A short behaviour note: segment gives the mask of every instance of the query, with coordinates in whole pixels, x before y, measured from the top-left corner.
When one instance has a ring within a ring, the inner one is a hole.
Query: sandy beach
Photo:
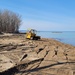
[[[29,40],[25,38],[25,34],[3,34],[5,35],[0,35],[0,74],[7,75],[75,75],[75,46],[74,46],[67,44],[62,43],[53,39],[42,38],[39,40]]]

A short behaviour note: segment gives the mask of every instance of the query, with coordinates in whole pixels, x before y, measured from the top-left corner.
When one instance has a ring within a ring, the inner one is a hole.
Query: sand
[[[25,39],[25,34],[3,34],[5,35],[0,35],[0,74],[7,75],[75,75],[75,46],[70,46],[72,45],[62,43],[53,39],[42,38],[39,40],[31,40]]]

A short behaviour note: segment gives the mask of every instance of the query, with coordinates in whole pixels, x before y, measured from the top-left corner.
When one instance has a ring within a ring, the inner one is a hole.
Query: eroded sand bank
[[[23,34],[11,34],[6,35],[0,35],[0,74],[10,75],[14,74],[12,75],[75,75],[75,47],[67,44],[61,43],[53,39],[49,39],[43,38],[39,40],[29,40],[25,39],[25,35]]]

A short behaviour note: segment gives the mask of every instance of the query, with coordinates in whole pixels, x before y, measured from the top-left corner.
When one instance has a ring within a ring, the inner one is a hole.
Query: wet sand
[[[35,75],[75,75],[75,46],[70,46],[72,45],[62,43],[53,39],[42,38],[39,40],[31,40],[25,39],[25,34],[3,34],[5,35],[0,35],[0,74],[7,75]],[[7,66],[8,64],[9,66],[9,67]],[[6,59],[8,60],[5,60]],[[8,68],[5,68],[6,67]]]

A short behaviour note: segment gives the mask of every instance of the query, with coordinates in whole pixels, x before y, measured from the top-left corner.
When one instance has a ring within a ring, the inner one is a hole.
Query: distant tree
[[[20,15],[8,10],[4,10],[0,12],[0,32],[8,32],[13,33],[18,32],[19,28],[21,24],[21,16]]]

